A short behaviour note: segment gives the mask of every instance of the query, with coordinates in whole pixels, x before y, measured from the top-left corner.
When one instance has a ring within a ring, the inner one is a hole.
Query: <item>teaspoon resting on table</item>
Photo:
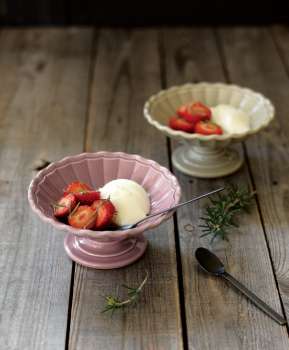
[[[177,209],[181,207],[196,201],[200,199],[224,190],[224,187],[217,189],[193,198],[185,202],[180,203],[172,207],[164,209],[155,213],[148,215],[144,218],[133,224],[129,224],[120,226],[112,226],[108,228],[111,230],[126,230],[134,228],[143,222],[151,218]]]
[[[207,272],[216,276],[223,278],[230,283],[255,304],[259,308],[270,317],[274,320],[281,325],[285,325],[286,321],[283,316],[279,314],[263,301],[253,293],[250,291],[242,284],[238,281],[226,271],[224,266],[217,256],[207,249],[200,246],[195,252],[195,256],[200,266]]]

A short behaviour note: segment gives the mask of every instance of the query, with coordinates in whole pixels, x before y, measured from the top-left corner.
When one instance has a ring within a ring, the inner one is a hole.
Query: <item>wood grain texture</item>
[[[154,349],[183,349],[182,342],[175,250],[173,221],[169,220],[158,228],[146,233],[150,245],[144,257],[138,262],[121,270],[99,271],[76,266],[70,336],[70,349]],[[157,33],[153,30],[136,30],[132,31],[114,30],[102,30],[98,35],[94,73],[89,110],[89,118],[87,132],[86,151],[108,150],[135,153],[154,159],[164,165],[168,164],[166,140],[145,122],[142,111],[143,105],[148,96],[160,89],[160,66],[157,43]],[[137,285],[144,278],[145,270],[149,272],[149,280],[143,291],[142,299],[136,306],[125,311],[116,312],[112,318],[107,314],[100,313],[104,306],[104,295],[115,294],[117,286],[122,284]]]
[[[288,148],[289,144],[288,139],[289,125],[288,118],[289,98],[288,81],[289,40],[288,27],[276,27],[273,31],[276,43],[272,39],[270,32],[267,28],[237,28],[229,32],[224,29],[219,32],[224,51],[230,78],[235,82],[252,88],[263,93],[271,99],[276,108],[276,119],[268,129],[253,139],[248,140],[246,146],[249,157],[249,162],[257,191],[260,207],[277,279],[287,316],[289,316],[289,263],[288,259],[289,251],[288,182],[289,157]],[[240,66],[236,64],[236,59],[242,55],[244,63]]]
[[[178,211],[178,224],[182,261],[189,349],[286,349],[289,345],[286,329],[279,326],[248,302],[245,298],[226,286],[224,282],[214,277],[210,277],[198,269],[193,255],[195,250],[198,246],[210,246],[207,238],[200,239],[199,218],[205,205],[204,201]],[[250,215],[245,215],[239,219],[240,229],[230,235],[230,245],[225,247],[221,244],[214,245],[213,249],[224,261],[229,271],[238,279],[243,282],[252,290],[277,310],[281,312],[280,303],[267,247],[258,211],[255,204]],[[194,29],[166,29],[163,34],[163,56],[165,69],[164,73],[167,86],[180,84],[190,81],[225,81],[224,67],[220,58],[218,43],[214,32],[208,28],[196,28]],[[239,172],[223,180],[204,180],[192,178],[176,172],[183,190],[184,199],[188,199],[193,195],[213,189],[222,184],[230,182],[244,184],[251,184],[248,170],[245,165]],[[237,67],[243,67],[246,61],[239,51],[239,56],[233,56]],[[185,228],[187,224],[192,225],[192,232],[187,232]],[[233,29],[226,27],[225,32],[229,36]],[[236,38],[229,44],[239,43]],[[248,85],[245,79],[243,85]],[[245,39],[242,43],[246,45]]]
[[[63,244],[63,234],[42,223],[30,209],[27,199],[27,190],[29,182],[35,174],[34,168],[41,158],[53,161],[66,155],[81,152],[83,143],[85,104],[87,99],[87,88],[89,57],[92,36],[90,30],[82,29],[49,29],[40,30],[3,30],[0,35],[0,138],[1,142],[0,153],[1,166],[0,171],[0,271],[1,277],[0,300],[1,307],[0,318],[0,348],[4,350],[35,349],[64,349],[65,343],[69,291],[71,275],[71,263],[64,253]]]

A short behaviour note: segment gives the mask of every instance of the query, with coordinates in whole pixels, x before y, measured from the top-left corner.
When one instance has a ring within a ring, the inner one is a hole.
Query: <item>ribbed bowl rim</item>
[[[227,141],[233,139],[241,139],[252,135],[267,127],[271,122],[274,118],[275,113],[275,109],[271,101],[262,94],[251,89],[239,86],[234,84],[216,83],[201,82],[199,83],[188,83],[183,85],[173,86],[167,89],[162,90],[155,94],[150,97],[145,103],[143,111],[145,118],[149,123],[160,131],[165,133],[169,136],[189,140],[214,141]],[[203,135],[195,133],[188,133],[172,129],[168,126],[162,124],[155,120],[153,116],[150,112],[152,104],[158,99],[163,97],[165,94],[177,92],[177,91],[187,89],[193,89],[196,88],[205,88],[234,89],[246,94],[254,95],[260,99],[263,103],[268,112],[268,117],[266,121],[258,127],[243,133],[234,133],[218,135]]]

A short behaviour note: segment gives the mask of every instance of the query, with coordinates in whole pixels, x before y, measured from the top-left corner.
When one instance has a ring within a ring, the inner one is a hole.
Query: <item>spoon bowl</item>
[[[207,249],[201,247],[196,250],[195,255],[196,258],[202,269],[209,273],[216,275],[219,275],[224,273],[225,272],[225,268],[223,264],[217,256]]]

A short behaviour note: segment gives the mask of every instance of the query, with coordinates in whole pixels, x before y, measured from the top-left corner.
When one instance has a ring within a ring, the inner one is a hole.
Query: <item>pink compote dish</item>
[[[176,178],[169,170],[154,161],[143,158],[137,155],[132,155],[119,152],[98,152],[94,153],[84,153],[74,156],[70,156],[51,164],[46,168],[38,173],[29,186],[28,199],[32,209],[42,220],[67,233],[64,240],[64,246],[67,253],[72,260],[85,266],[101,269],[107,269],[123,267],[133,262],[142,256],[147,246],[147,241],[143,235],[144,231],[156,227],[171,216],[172,212],[149,219],[135,228],[127,230],[108,230],[98,231],[90,229],[79,229],[71,226],[61,221],[54,216],[53,204],[57,202],[62,195],[65,188],[74,181],[80,181],[85,183],[95,190],[101,188],[106,184],[115,179],[128,179],[137,182],[147,192],[150,202],[150,214],[174,206],[179,202],[181,193],[180,187]]]

